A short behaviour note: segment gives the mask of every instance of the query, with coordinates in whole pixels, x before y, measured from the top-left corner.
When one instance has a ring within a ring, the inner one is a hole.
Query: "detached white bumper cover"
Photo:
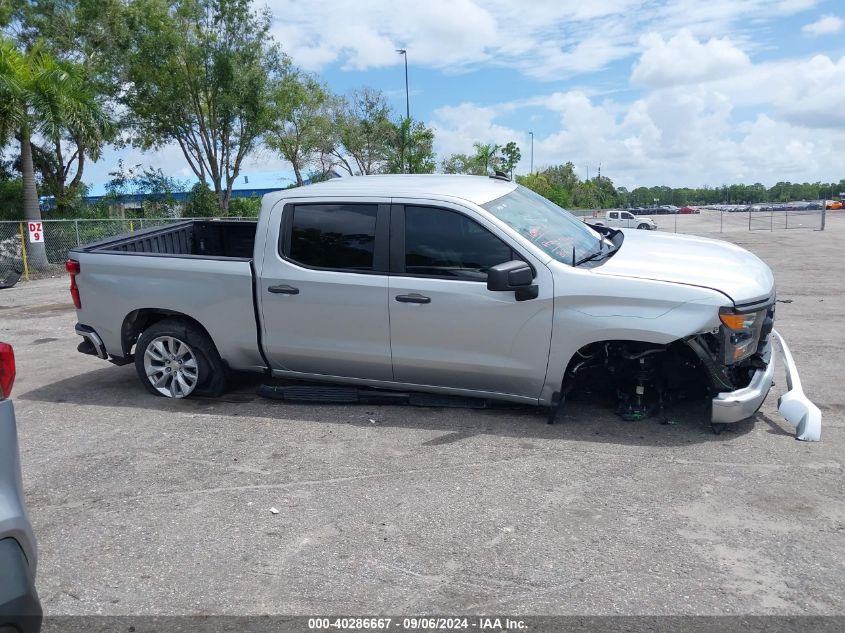
[[[789,423],[796,428],[796,439],[808,441],[819,441],[821,432],[821,411],[804,395],[796,365],[787,345],[777,331],[772,331],[773,336],[779,343],[784,361],[788,391],[779,400],[779,411]],[[747,387],[731,392],[720,393],[712,400],[712,423],[732,423],[751,417],[760,408],[772,385],[775,367],[775,360],[771,343],[762,354],[768,364],[765,368],[757,371]]]
[[[822,416],[819,408],[815,405],[805,396],[794,360],[786,343],[777,331],[772,331],[779,343],[784,360],[786,373],[786,379],[788,391],[778,399],[778,410],[788,422],[796,428],[796,439],[807,441],[820,441]]]

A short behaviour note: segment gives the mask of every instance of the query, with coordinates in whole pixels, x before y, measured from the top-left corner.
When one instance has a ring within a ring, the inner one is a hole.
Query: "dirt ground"
[[[778,329],[790,344],[807,391],[824,413],[822,442],[798,443],[776,410],[776,395],[785,385],[779,368],[776,387],[756,417],[716,436],[710,432],[704,408],[677,410],[674,425],[623,422],[609,410],[588,402],[566,405],[555,426],[547,426],[542,413],[529,408],[468,410],[375,406],[291,405],[260,399],[249,380],[222,399],[161,400],[151,396],[139,385],[133,367],[117,367],[76,352],[75,318],[64,278],[31,281],[0,292],[0,339],[14,344],[19,365],[15,392],[25,488],[40,550],[37,585],[47,614],[293,614],[338,613],[706,614],[845,614],[845,402],[842,373],[845,350],[845,216],[830,214],[825,232],[807,229],[714,232],[714,218],[705,215],[677,218],[683,230],[729,240],[752,250],[772,266],[778,282]]]

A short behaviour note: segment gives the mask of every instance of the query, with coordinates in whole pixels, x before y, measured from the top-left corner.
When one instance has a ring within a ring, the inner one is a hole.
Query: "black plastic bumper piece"
[[[0,611],[0,631],[11,631],[23,633],[37,633],[41,630],[42,608],[34,584],[34,579],[25,555],[17,541],[11,537],[0,540]]]

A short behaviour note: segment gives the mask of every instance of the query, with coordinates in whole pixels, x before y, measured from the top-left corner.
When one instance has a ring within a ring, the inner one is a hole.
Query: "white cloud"
[[[494,108],[478,106],[470,103],[464,103],[456,106],[445,106],[434,111],[431,126],[435,132],[436,150],[440,159],[455,153],[467,153],[472,151],[473,142],[505,144],[513,140],[526,147],[527,133],[494,123],[494,119],[501,113]]]
[[[703,43],[696,39],[688,29],[684,29],[668,40],[656,33],[651,33],[642,37],[641,42],[643,53],[634,65],[631,80],[633,84],[656,87],[681,84],[700,83],[736,74],[750,67],[751,63],[749,57],[740,49],[727,39],[713,38]]]
[[[557,119],[556,131],[535,137],[535,167],[572,161],[583,178],[588,168],[593,175],[599,163],[617,185],[633,186],[659,184],[678,186],[718,185],[735,182],[762,182],[768,186],[780,180],[815,181],[838,181],[841,177],[841,148],[845,146],[845,56],[837,61],[821,54],[810,58],[745,65],[731,76],[695,85],[662,86],[648,91],[631,103],[590,95],[580,90],[559,91],[490,108],[466,103],[457,108],[441,108],[436,121],[437,147],[442,156],[457,151],[470,151],[472,141],[495,142],[518,141],[524,153],[519,171],[528,170],[528,138],[499,121],[526,108],[541,107]]]
[[[735,55],[729,42],[721,52],[723,34],[735,30],[735,25],[794,13],[815,5],[817,0],[673,0],[662,2],[639,0],[610,0],[587,2],[580,0],[536,0],[529,3],[516,3],[511,0],[413,0],[398,5],[388,0],[337,0],[333,2],[304,3],[298,0],[271,0],[268,4],[276,17],[273,34],[299,66],[318,71],[333,63],[358,70],[401,64],[394,48],[407,48],[411,64],[452,72],[470,70],[482,64],[515,68],[530,77],[545,80],[560,80],[605,68],[611,63],[634,55],[641,47],[640,34],[652,32],[670,42],[682,28],[696,37],[710,39],[704,46],[708,54],[724,52]]]
[[[831,15],[825,15],[815,22],[806,25],[802,27],[802,32],[808,35],[813,36],[831,35],[842,31],[845,26],[845,20],[837,16]]]

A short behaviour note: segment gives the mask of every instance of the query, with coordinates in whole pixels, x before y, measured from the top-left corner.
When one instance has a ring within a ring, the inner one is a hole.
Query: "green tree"
[[[230,215],[237,217],[256,217],[260,214],[261,202],[261,198],[255,195],[245,198],[241,197],[237,198],[233,198],[230,204]]]
[[[0,220],[20,220],[22,216],[23,190],[23,184],[21,178],[0,178]]]
[[[548,167],[542,170],[551,184],[555,187],[571,193],[574,191],[580,179],[575,172],[575,166],[571,161],[567,163]]]
[[[99,104],[84,80],[84,73],[78,64],[56,60],[38,45],[22,54],[10,40],[0,37],[0,146],[13,137],[18,140],[20,147],[20,161],[23,184],[23,216],[28,220],[40,221],[41,217],[32,148],[32,138],[36,135],[54,142],[59,142],[65,129],[96,129],[106,124],[106,118]],[[44,269],[48,265],[44,243],[31,244],[30,258],[35,269]]]
[[[425,126],[423,122],[404,118],[397,124],[393,124],[391,132],[391,142],[387,150],[385,173],[433,173],[436,165],[435,156],[433,149],[434,135],[433,130]]]
[[[478,162],[476,156],[472,156],[465,154],[460,153],[453,154],[445,158],[441,163],[441,172],[449,174],[458,174],[481,175],[485,175],[486,171]]]
[[[488,174],[492,171],[499,169],[501,162],[501,158],[497,155],[502,146],[493,143],[487,144],[477,142],[473,144],[475,151],[474,160],[482,171],[483,174]]]
[[[139,164],[132,167],[126,167],[120,159],[117,168],[109,173],[110,179],[105,185],[106,195],[110,205],[119,205],[121,209],[121,216],[126,214],[122,211],[126,196],[144,196],[140,213],[133,211],[132,215],[136,217],[159,218],[176,216],[177,208],[174,194],[184,190],[188,184],[175,178],[165,175],[161,169],[144,168]]]
[[[303,185],[303,173],[305,169],[317,163],[326,140],[331,136],[331,119],[328,107],[330,96],[327,90],[315,77],[295,72],[289,72],[277,86],[274,101],[275,107],[272,125],[265,137],[266,144],[291,164],[294,171],[297,186]]]
[[[501,150],[502,159],[501,164],[503,170],[513,178],[513,173],[515,168],[521,159],[521,152],[516,142],[512,141],[504,146]]]
[[[390,119],[390,108],[384,95],[380,91],[365,87],[352,92],[344,98],[337,99],[334,104],[333,127],[335,134],[327,143],[326,153],[334,157],[336,165],[351,175],[362,175],[380,173],[384,168],[388,157],[393,136],[394,126]]]
[[[117,130],[109,105],[109,98],[117,94],[120,84],[115,75],[116,43],[126,39],[121,29],[122,7],[120,0],[40,0],[36,2],[14,2],[15,33],[19,46],[26,50],[39,47],[54,58],[75,63],[82,74],[84,83],[106,116],[94,126],[69,121],[59,138],[41,139],[32,143],[34,165],[41,177],[43,194],[55,196],[57,208],[60,213],[69,211],[72,205],[78,205],[83,187],[82,181],[86,160],[98,161],[104,144],[114,140]]]
[[[123,93],[121,99],[128,112],[134,143],[143,150],[177,143],[191,169],[200,181],[211,183],[222,215],[226,215],[233,185],[244,161],[272,125],[277,82],[289,71],[289,61],[272,42],[269,32],[271,17],[269,11],[254,12],[248,0],[132,0],[127,9],[127,29],[131,36],[122,60]]]
[[[193,185],[189,193],[187,202],[184,209],[184,217],[214,217],[219,211],[219,206],[217,196],[210,188],[206,182],[200,181]]]

